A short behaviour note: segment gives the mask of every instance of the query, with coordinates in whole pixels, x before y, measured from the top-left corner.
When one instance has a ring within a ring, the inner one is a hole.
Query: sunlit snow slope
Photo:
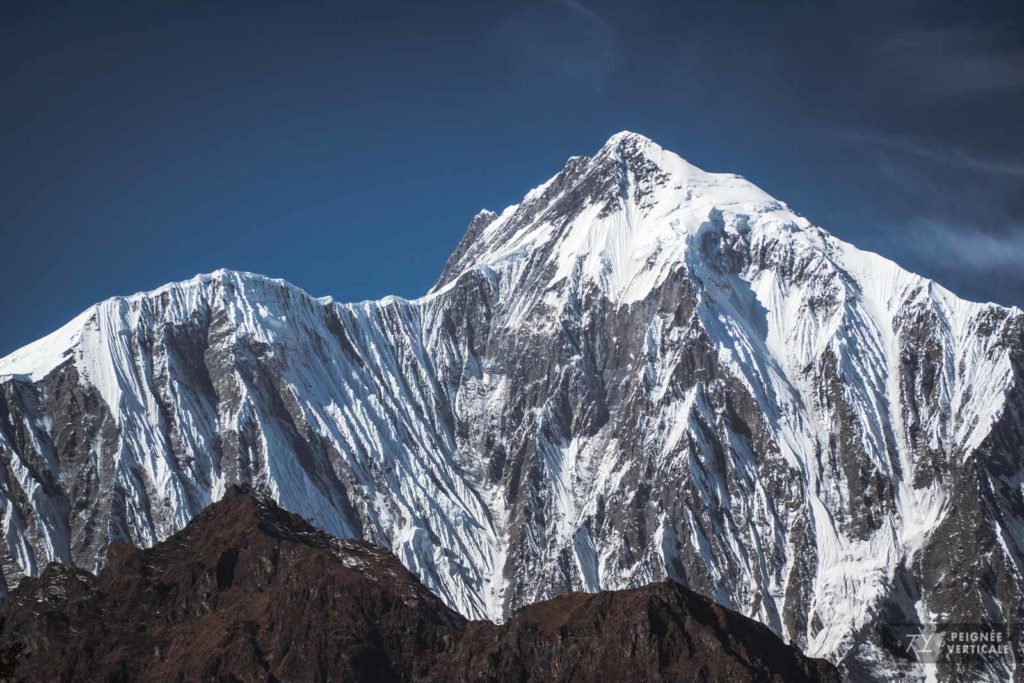
[[[764,623],[813,655],[829,657],[857,679],[918,673],[886,651],[877,634],[885,622],[1017,621],[1022,613],[1024,394],[1024,316],[1019,310],[964,302],[939,286],[832,237],[738,175],[705,173],[640,135],[620,132],[592,157],[573,157],[556,176],[504,211],[478,213],[433,290],[421,299],[340,304],[311,297],[283,281],[228,270],[98,304],[50,336],[0,360],[0,489],[3,577],[8,587],[54,560],[96,568],[112,539],[149,545],[172,534],[237,480],[251,483],[334,534],[365,538],[390,548],[432,589],[466,616],[501,618],[518,606],[564,592],[637,586],[668,575]],[[999,677],[1010,673],[997,667],[975,675]]]

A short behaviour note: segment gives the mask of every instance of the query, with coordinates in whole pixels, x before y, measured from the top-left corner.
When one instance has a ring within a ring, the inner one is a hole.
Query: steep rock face
[[[100,575],[52,563],[39,578],[27,578],[0,608],[0,678],[7,680],[268,680],[465,681],[496,680],[602,680],[629,665],[646,673],[646,680],[705,681],[753,680],[838,681],[838,672],[827,662],[807,658],[759,624],[716,605],[679,585],[666,583],[626,592],[568,596],[554,605],[539,604],[500,627],[482,621],[469,624],[431,594],[389,552],[363,542],[337,540],[270,501],[235,486],[182,531],[147,551],[115,543]],[[632,642],[623,639],[617,625],[628,624]],[[599,661],[613,668],[594,668]]]
[[[1021,566],[1024,317],[1019,310],[964,302],[940,287],[830,236],[737,175],[705,173],[641,136],[620,133],[592,157],[572,158],[556,176],[501,213],[481,212],[426,297],[344,305],[311,297],[282,281],[226,271],[99,304],[50,336],[0,361],[0,495],[4,503],[3,573],[8,586],[54,559],[96,570],[112,540],[148,546],[170,535],[236,482],[248,482],[337,536],[368,539],[386,547],[450,606],[471,617],[501,618],[524,605],[568,592],[626,588],[669,577],[763,623],[801,647],[870,678],[913,672],[879,644],[878,629],[885,621],[1016,621],[1022,612]]]

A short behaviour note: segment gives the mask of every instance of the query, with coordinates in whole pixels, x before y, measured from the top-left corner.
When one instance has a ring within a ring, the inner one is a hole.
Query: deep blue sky
[[[825,7],[826,3],[632,3],[565,0],[529,3],[280,3],[82,3],[8,2],[0,7],[0,259],[5,284],[0,302],[0,356],[52,330],[93,302],[227,266],[286,278],[314,294],[349,300],[424,293],[478,208],[501,209],[553,174],[570,155],[591,153],[618,129],[638,130],[707,170],[741,173],[840,237],[885,254],[971,298],[1024,306],[1024,23],[1019,3],[864,2]]]

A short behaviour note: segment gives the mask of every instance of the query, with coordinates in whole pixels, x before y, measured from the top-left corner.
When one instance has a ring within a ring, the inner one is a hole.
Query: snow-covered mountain
[[[434,288],[425,297],[345,304],[312,297],[283,281],[228,270],[97,304],[53,334],[0,360],[0,488],[3,578],[9,587],[54,559],[96,569],[113,539],[149,546],[179,529],[234,482],[249,482],[335,535],[364,538],[389,548],[448,604],[469,617],[502,618],[521,605],[566,592],[637,586],[668,576],[762,622],[809,653],[842,664],[849,676],[883,678],[908,668],[882,646],[879,628],[889,622],[1016,622],[1024,612],[1024,314],[1018,309],[964,302],[937,285],[833,237],[739,176],[704,172],[640,135],[620,132],[592,157],[576,157],[514,207],[477,214]]]

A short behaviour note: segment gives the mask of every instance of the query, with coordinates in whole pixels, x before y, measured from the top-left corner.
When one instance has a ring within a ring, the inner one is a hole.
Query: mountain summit
[[[639,586],[668,577],[756,620],[812,654],[829,658],[854,678],[881,679],[912,673],[912,666],[878,636],[886,624],[1015,622],[1024,611],[1022,452],[1024,443],[1024,314],[1019,310],[971,303],[881,257],[838,240],[737,175],[704,173],[642,136],[622,132],[591,157],[576,157],[514,207],[477,214],[434,288],[421,299],[342,304],[314,298],[283,281],[225,271],[98,304],[55,333],[0,361],[0,498],[3,504],[2,576],[9,587],[54,560],[97,569],[114,540],[148,547],[177,531],[236,482],[247,483],[337,536],[366,539],[388,548],[449,606],[470,617],[505,618],[519,607],[564,593]],[[998,665],[970,676],[1001,676]]]
[[[435,291],[470,268],[501,268],[503,263],[530,259],[526,287],[540,288],[577,274],[600,284],[603,293],[616,301],[636,301],[645,297],[684,258],[687,244],[715,212],[756,217],[762,223],[774,222],[792,226],[809,225],[780,203],[738,175],[706,173],[639,134],[624,131],[613,136],[593,157],[573,157],[557,175],[528,194],[521,203],[505,209],[500,215],[489,212],[479,214],[447,265]],[[547,277],[546,281],[533,281],[533,275]],[[536,273],[541,267],[550,268],[551,272]]]

